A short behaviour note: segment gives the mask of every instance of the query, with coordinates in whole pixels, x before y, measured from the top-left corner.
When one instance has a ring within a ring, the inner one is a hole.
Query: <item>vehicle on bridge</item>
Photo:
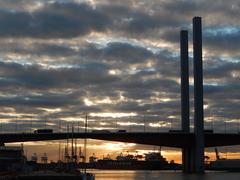
[[[183,130],[172,129],[167,132],[173,133],[177,133],[184,132]]]
[[[124,130],[118,130],[117,133],[126,133],[128,131]]]
[[[110,131],[108,130],[92,130],[92,133],[110,133]]]
[[[168,131],[171,133],[177,133],[186,132],[180,129],[173,129]],[[204,133],[213,133],[215,132],[211,129],[204,129]]]
[[[49,134],[53,133],[53,129],[36,129],[36,131],[35,129],[33,133],[36,134]]]
[[[213,133],[215,132],[211,129],[206,129],[205,128],[204,133]]]

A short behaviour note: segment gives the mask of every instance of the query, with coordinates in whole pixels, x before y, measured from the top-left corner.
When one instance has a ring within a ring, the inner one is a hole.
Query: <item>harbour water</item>
[[[104,171],[93,170],[95,171],[90,171],[95,174],[95,180],[227,180],[225,179],[232,180],[239,180],[240,178],[240,171],[239,173],[231,172],[206,172],[206,173],[202,175],[188,174],[183,174],[179,171],[176,172],[172,171],[110,171],[102,170]]]

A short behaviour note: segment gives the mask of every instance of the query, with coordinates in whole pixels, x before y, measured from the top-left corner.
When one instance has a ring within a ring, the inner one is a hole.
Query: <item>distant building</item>
[[[21,171],[23,167],[26,160],[25,156],[24,155],[23,147],[12,147],[0,146],[0,171],[4,171],[11,172]]]

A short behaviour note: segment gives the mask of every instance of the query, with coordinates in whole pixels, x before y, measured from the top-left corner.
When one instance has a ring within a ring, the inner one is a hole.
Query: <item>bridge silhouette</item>
[[[196,142],[194,133],[178,132],[163,132],[159,133],[155,132],[136,132],[116,133],[118,132],[112,133],[113,132],[105,133],[98,133],[88,132],[86,133],[82,132],[78,133],[74,132],[75,133],[53,133],[45,134],[23,133],[8,133],[0,134],[0,142],[5,143],[21,142],[36,141],[59,140],[71,138],[85,138],[101,140],[116,141],[124,142],[141,144],[150,145],[165,146],[167,147],[186,148],[192,147]],[[232,145],[240,145],[240,134],[236,133],[235,134],[215,133],[204,133],[205,142],[204,146],[207,147],[225,146]]]

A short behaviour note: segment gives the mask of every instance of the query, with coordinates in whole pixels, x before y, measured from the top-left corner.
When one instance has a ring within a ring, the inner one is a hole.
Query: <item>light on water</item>
[[[195,174],[184,174],[179,171],[175,172],[176,171],[108,171],[106,170],[102,171],[94,170],[93,173],[95,174],[96,180],[227,180],[225,179],[232,180],[239,180],[240,178],[240,173],[226,172],[205,172],[207,173],[201,175]]]

